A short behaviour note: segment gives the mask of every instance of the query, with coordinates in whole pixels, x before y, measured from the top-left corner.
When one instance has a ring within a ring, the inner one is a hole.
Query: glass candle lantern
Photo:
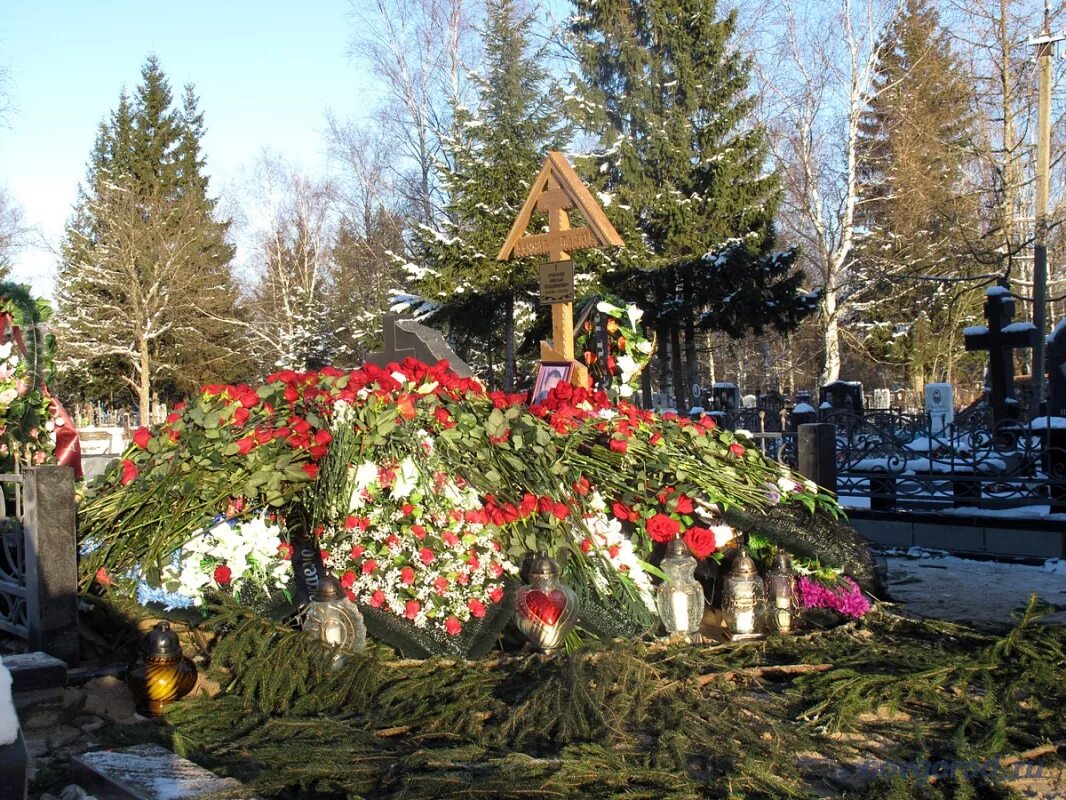
[[[685,635],[698,632],[704,609],[704,599],[702,587],[694,576],[697,563],[682,540],[678,537],[669,543],[666,554],[659,566],[668,578],[659,585],[657,592],[657,607],[665,628],[669,634],[681,633]]]
[[[141,658],[128,670],[126,682],[135,700],[138,712],[146,716],[160,716],[167,705],[187,695],[194,687],[197,681],[197,670],[193,662],[183,654],[177,634],[171,629],[168,622],[164,621],[157,624],[146,636],[142,645]]]
[[[791,631],[793,625],[794,579],[790,561],[788,554],[779,549],[774,556],[773,564],[766,578],[768,601],[768,620],[770,629],[777,632],[786,633]]]
[[[578,605],[576,596],[572,589],[559,581],[559,568],[557,563],[543,551],[533,558],[529,571],[529,583],[519,588],[516,594],[515,624],[536,649],[549,653],[559,648],[576,623]]]
[[[362,616],[356,605],[349,599],[336,578],[331,575],[325,575],[319,582],[306,608],[302,629],[315,635],[325,646],[339,650],[337,659],[343,658],[342,653],[352,653],[365,649],[366,633]]]
[[[756,624],[762,603],[761,583],[755,564],[743,545],[724,580],[723,589],[723,614],[730,639],[757,637]]]

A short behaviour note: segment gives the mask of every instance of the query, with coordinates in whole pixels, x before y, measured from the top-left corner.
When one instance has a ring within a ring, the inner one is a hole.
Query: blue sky
[[[122,86],[135,89],[146,55],[156,53],[176,95],[187,81],[195,84],[208,131],[203,143],[214,194],[226,189],[265,147],[313,171],[324,167],[327,108],[342,118],[366,114],[376,103],[372,79],[346,56],[351,24],[349,0],[183,0],[173,3],[120,0],[0,0],[0,69],[7,69],[10,111],[0,123],[0,182],[23,211],[25,223],[35,228],[49,246],[57,246],[86,165],[99,122],[115,106]],[[15,255],[15,279],[31,283],[41,294],[51,294],[56,258],[46,247],[30,245]]]

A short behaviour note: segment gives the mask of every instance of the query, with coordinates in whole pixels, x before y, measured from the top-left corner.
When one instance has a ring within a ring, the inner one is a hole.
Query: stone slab
[[[234,779],[216,776],[208,770],[157,745],[139,745],[120,750],[92,752],[73,757],[71,763],[74,781],[101,800],[191,800],[223,793],[234,800],[259,800],[249,791],[242,792],[242,784]]]
[[[12,690],[14,694],[34,691],[63,688],[67,682],[67,663],[42,651],[4,656],[1,660],[12,676]]]
[[[1022,527],[1015,528],[987,527],[985,531],[986,552],[990,553],[1046,559],[1056,559],[1066,557],[1064,550],[1064,534],[1059,532],[1027,529]]]
[[[29,759],[25,741],[20,730],[17,740],[8,745],[0,746],[0,795],[11,800],[24,800],[28,795]]]
[[[917,546],[954,552],[985,553],[984,527],[916,522],[914,526],[913,542]]]
[[[851,525],[863,536],[875,544],[893,547],[910,547],[914,544],[913,537],[913,524],[907,521],[856,519],[850,519]]]

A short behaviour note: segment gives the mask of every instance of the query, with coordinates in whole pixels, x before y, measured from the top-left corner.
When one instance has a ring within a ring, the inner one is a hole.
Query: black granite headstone
[[[1013,349],[1034,346],[1035,327],[1030,323],[1012,323],[1015,304],[1005,283],[1001,282],[987,290],[984,311],[987,325],[964,329],[965,350],[970,351],[987,350],[989,354],[988,378],[989,388],[989,401],[995,423],[1016,418],[1018,413],[1018,405],[1014,389],[1014,372]]]
[[[827,402],[832,411],[841,411],[860,415],[864,413],[864,397],[862,384],[858,382],[842,381],[836,381],[821,387],[820,404],[824,407]]]
[[[1066,320],[1061,320],[1047,339],[1048,395],[1048,415],[1056,417],[1066,417]]]
[[[364,361],[384,367],[393,362],[401,362],[404,358],[411,357],[431,365],[443,360],[448,362],[452,371],[461,377],[474,377],[474,372],[451,348],[440,332],[411,319],[403,319],[395,315],[389,314],[384,317],[383,326],[384,347],[382,351],[369,354]]]

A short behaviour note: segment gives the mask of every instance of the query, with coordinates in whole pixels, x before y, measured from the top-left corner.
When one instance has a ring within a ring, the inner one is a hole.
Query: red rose
[[[233,422],[239,426],[243,426],[247,421],[249,419],[250,413],[244,406],[239,406],[234,413]]]
[[[365,548],[361,545],[356,545],[351,549],[350,556],[353,559],[358,559],[365,552]]]
[[[504,595],[504,589],[501,587],[497,587],[490,591],[489,595],[490,599],[494,603],[499,603]]]
[[[617,501],[612,503],[612,513],[619,521],[627,521],[634,520],[635,517],[631,509],[623,503]]]
[[[573,487],[576,493],[583,496],[588,495],[591,489],[590,483],[586,477],[582,476],[578,481],[573,484]]]
[[[122,470],[121,485],[126,486],[138,476],[138,468],[130,459],[124,459],[122,462]]]
[[[133,434],[133,442],[141,449],[146,449],[151,438],[151,431],[146,427],[141,427]]]
[[[310,479],[313,480],[317,479],[319,471],[319,465],[315,464],[303,464],[302,467],[303,471],[307,474]]]
[[[460,542],[459,538],[451,531],[445,531],[442,536],[442,538],[446,545],[453,547],[457,546]]]
[[[480,618],[485,617],[486,609],[483,603],[475,598],[471,598],[468,603],[468,608],[472,616],[476,618]]]
[[[580,544],[580,548],[582,552],[587,554],[591,550],[592,544],[589,538],[585,537]]]
[[[213,574],[213,578],[218,585],[223,586],[229,584],[232,578],[232,572],[230,568],[223,564],[216,567]]]
[[[455,616],[450,616],[445,622],[445,631],[451,636],[456,636],[461,632],[462,626],[459,620]]]
[[[166,421],[169,425],[175,423],[181,419],[181,414],[177,412],[172,412],[166,417]]]
[[[247,455],[256,445],[256,439],[252,436],[246,436],[236,441],[238,453],[242,455]]]
[[[172,443],[177,442],[181,434],[181,430],[173,429],[168,432],[168,438]]]
[[[415,573],[412,567],[408,566],[401,569],[401,582],[406,585],[411,585],[415,579]]]
[[[420,540],[424,540],[427,534],[423,526],[416,524],[412,525],[410,529],[413,535]]]
[[[628,451],[628,443],[625,439],[611,438],[609,447],[612,451],[624,454]]]
[[[374,608],[380,608],[384,604],[385,596],[382,590],[375,590],[369,602],[369,605]]]
[[[349,570],[344,572],[339,581],[340,586],[347,590],[354,584],[356,577],[354,571]]]
[[[398,398],[397,403],[397,408],[399,415],[403,418],[408,420],[413,419],[416,415],[415,405],[411,395],[405,394]]]
[[[405,617],[410,620],[414,620],[422,608],[420,604],[417,600],[407,600],[405,607]]]
[[[97,582],[104,586],[111,586],[111,580],[105,568],[102,567],[97,570],[96,577]]]
[[[691,498],[683,494],[679,494],[676,499],[676,512],[683,514],[688,514],[693,512],[693,504]]]
[[[290,560],[293,555],[294,549],[292,545],[288,543],[283,542],[278,544],[278,552],[279,558],[286,560]]]
[[[434,588],[438,595],[443,595],[446,591],[449,585],[448,579],[440,575],[433,583]]]
[[[363,574],[370,574],[377,568],[377,564],[376,560],[372,559],[367,559],[363,564],[361,570]]]
[[[408,503],[406,503],[401,506],[401,511],[404,516],[410,516],[414,509],[414,506]]]
[[[714,533],[710,530],[702,527],[693,526],[688,529],[684,536],[685,543],[692,554],[697,559],[703,559],[715,552],[716,548],[716,541]]]
[[[570,509],[566,504],[559,502],[561,503],[555,503],[552,510],[553,515],[560,520],[564,520],[570,515]]]
[[[654,541],[662,543],[668,542],[674,538],[680,531],[680,523],[666,515],[659,513],[649,519],[646,523],[646,527],[648,534]]]
[[[729,445],[729,450],[735,457],[742,457],[745,452],[745,448],[738,443],[733,443]]]
[[[420,558],[423,563],[427,565],[431,564],[435,558],[433,551],[429,548],[424,547],[420,551]]]

